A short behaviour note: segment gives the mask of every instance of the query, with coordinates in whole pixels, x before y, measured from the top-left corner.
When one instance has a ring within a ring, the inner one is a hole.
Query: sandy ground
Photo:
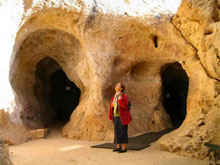
[[[105,143],[104,141],[100,142],[76,140],[72,140],[62,137],[60,131],[61,131],[60,127],[55,129],[53,129],[45,139],[34,140],[17,146],[10,146],[10,158],[15,165],[79,165],[104,165],[114,165],[112,164],[121,165],[184,165],[208,165],[210,162],[185,157],[170,153],[157,150],[155,144],[147,148],[140,151],[136,151],[130,150],[126,153],[121,153],[121,154],[113,152],[111,149],[107,149],[91,148],[90,146],[98,144]]]

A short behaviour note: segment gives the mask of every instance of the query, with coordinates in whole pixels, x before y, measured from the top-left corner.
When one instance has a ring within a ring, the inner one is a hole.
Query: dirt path
[[[112,152],[112,149],[103,149],[91,148],[90,146],[103,143],[104,142],[96,142],[86,141],[78,140],[80,141],[72,140],[68,139],[61,136],[60,129],[58,128],[52,130],[48,136],[45,139],[35,140],[16,146],[10,146],[10,158],[15,165],[73,165],[77,164],[83,165],[87,164],[92,165],[103,165],[101,164],[110,165],[116,164],[119,165],[169,165],[185,165],[189,164],[198,165],[206,165],[210,163],[207,161],[203,161],[195,159],[188,158],[167,152],[160,151],[156,150],[154,143],[152,146],[140,151],[129,151],[126,153],[121,154]]]

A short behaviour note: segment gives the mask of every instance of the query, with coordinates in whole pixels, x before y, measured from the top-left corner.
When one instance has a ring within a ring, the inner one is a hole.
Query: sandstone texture
[[[204,159],[208,156],[208,148],[203,146],[204,142],[209,142],[220,145],[220,61],[219,48],[220,44],[219,17],[219,2],[214,0],[183,0],[176,14],[172,16],[167,13],[149,14],[135,15],[131,13],[118,11],[110,12],[97,1],[88,6],[86,1],[75,1],[71,3],[64,1],[57,3],[53,1],[25,1],[24,3],[24,13],[16,37],[10,64],[10,81],[15,97],[15,106],[13,112],[10,116],[14,124],[30,129],[39,129],[46,128],[52,124],[56,115],[50,101],[50,77],[56,71],[62,69],[66,75],[81,91],[79,103],[62,130],[62,135],[72,139],[101,140],[108,140],[113,139],[113,126],[108,117],[110,100],[114,93],[114,87],[117,82],[125,83],[126,88],[125,92],[132,104],[131,112],[133,120],[129,127],[129,136],[145,132],[160,131],[174,126],[174,116],[168,113],[163,104],[165,86],[174,78],[188,83],[188,86],[182,87],[187,91],[186,112],[183,122],[179,128],[161,138],[158,142],[158,148],[179,154]],[[123,5],[132,5],[127,1],[123,1]]]
[[[17,125],[15,124],[10,120],[9,113],[4,111],[5,110],[0,110],[0,135],[4,138],[4,142],[9,145],[14,145],[23,143],[29,140],[33,139],[32,134],[30,134],[27,128],[20,125]]]
[[[191,83],[188,95],[187,104],[187,115],[184,122],[180,128],[161,138],[158,143],[160,148],[172,152],[193,157],[205,158],[207,155],[208,148],[204,146],[204,142],[209,142],[215,144],[220,145],[220,69],[220,53],[219,55],[220,47],[220,11],[219,9],[220,5],[219,1],[190,1],[184,0],[181,5],[176,15],[173,17],[172,22],[174,25],[180,32],[183,38],[193,47],[196,52],[195,56],[197,56],[198,64],[193,64],[190,71],[195,74],[190,82]]]
[[[0,164],[3,165],[12,165],[12,163],[8,157],[9,157],[9,154],[8,145],[5,145],[1,134],[0,135]]]
[[[49,129],[37,129],[35,130],[31,130],[30,133],[33,137],[35,139],[40,139],[45,137],[48,133]]]

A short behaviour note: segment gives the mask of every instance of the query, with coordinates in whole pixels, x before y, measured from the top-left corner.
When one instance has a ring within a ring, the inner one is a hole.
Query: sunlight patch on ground
[[[60,148],[57,150],[63,151],[67,151],[76,149],[81,148],[83,147],[80,145],[72,145],[74,146],[63,147],[65,148]]]

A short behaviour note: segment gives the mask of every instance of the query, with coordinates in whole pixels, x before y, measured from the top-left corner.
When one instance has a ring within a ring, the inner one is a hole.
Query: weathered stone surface
[[[220,116],[219,112],[220,104],[220,98],[219,35],[219,3],[213,0],[206,2],[205,0],[183,1],[177,13],[173,18],[169,15],[152,15],[142,14],[141,17],[136,17],[131,13],[126,13],[108,12],[96,3],[89,7],[82,1],[67,3],[63,1],[55,4],[51,1],[37,1],[39,2],[25,1],[25,11],[21,26],[17,34],[10,64],[10,81],[14,92],[16,105],[11,116],[13,122],[31,129],[46,128],[52,123],[55,115],[49,100],[50,77],[57,69],[62,69],[68,77],[81,91],[80,102],[72,114],[69,121],[62,129],[63,136],[74,139],[103,140],[113,139],[113,126],[108,120],[108,111],[110,100],[114,92],[114,85],[118,82],[124,83],[126,87],[125,91],[132,104],[132,112],[133,121],[129,127],[129,136],[144,132],[158,131],[172,127],[171,118],[163,106],[163,84],[162,73],[167,67],[172,66],[178,70],[185,70],[189,83],[187,102],[187,115],[182,125],[176,130],[162,137],[158,143],[160,148],[172,152],[184,155],[203,159],[207,157],[208,149],[202,145],[206,141],[219,144]],[[175,73],[170,73],[178,78],[182,76]]]
[[[16,125],[13,123],[11,121],[9,117],[9,112],[5,112],[4,110],[0,110],[0,133],[4,139],[5,143],[9,144],[10,145],[20,144],[25,142],[31,139],[33,139],[31,134],[29,133],[27,129],[21,126],[17,125]]]
[[[38,139],[43,138],[46,136],[47,136],[49,129],[47,128],[45,129],[41,129],[31,130],[30,133],[33,137],[34,139]]]
[[[187,106],[187,116],[182,126],[178,129],[169,134],[166,135],[160,139],[158,143],[160,148],[172,152],[193,157],[205,158],[208,153],[208,148],[204,146],[204,142],[208,142],[220,145],[220,88],[220,56],[219,51],[220,45],[220,38],[219,27],[220,23],[219,6],[219,2],[213,0],[211,1],[200,0],[192,1],[183,0],[182,4],[173,19],[173,24],[178,28],[185,39],[193,46],[197,53],[198,58],[197,62],[190,67],[192,74],[195,74],[195,80],[190,80],[191,88],[189,91]]]
[[[8,145],[4,144],[4,143],[1,133],[0,134],[0,164],[3,165],[12,165],[12,163],[8,157],[9,157],[9,150]]]
[[[46,11],[31,19],[35,25],[29,24],[25,24],[23,28],[27,25],[34,28],[33,32],[29,34],[20,47],[16,55],[12,57],[11,82],[14,89],[17,102],[22,108],[16,110],[16,113],[23,118],[22,122],[27,126],[33,128],[42,127],[42,124],[47,125],[50,107],[46,107],[36,99],[32,86],[35,82],[35,67],[40,60],[49,56],[57,61],[59,65],[73,82],[81,89],[82,93],[79,105],[72,115],[71,120],[63,129],[63,135],[72,138],[76,138],[96,140],[108,139],[112,138],[112,124],[108,120],[108,113],[109,101],[113,95],[115,83],[119,81],[125,83],[127,89],[126,92],[132,103],[133,122],[129,130],[130,135],[147,131],[159,131],[171,127],[169,116],[165,112],[161,104],[161,77],[160,75],[161,67],[169,63],[176,62],[182,55],[181,63],[187,55],[193,57],[193,49],[183,40],[179,36],[174,34],[178,33],[166,17],[161,17],[161,25],[155,20],[150,18],[149,21],[156,21],[150,25],[140,19],[127,18],[120,16],[106,16],[100,13],[89,23],[88,18],[69,12],[55,10],[51,13]],[[60,30],[47,30],[47,25],[52,26],[51,20],[56,20],[56,23],[52,29],[58,29],[61,24],[64,29],[69,29],[69,34]],[[77,23],[71,26],[66,23],[70,22],[68,19],[81,20],[82,28]],[[153,40],[154,35],[158,35],[158,50],[155,46]],[[57,12],[65,14],[66,18],[57,16]],[[48,74],[57,69],[51,66]],[[167,34],[172,39],[168,43],[166,38]],[[103,22],[102,27],[99,26],[99,22]],[[20,33],[22,38],[24,34]],[[159,54],[163,54],[162,58]],[[23,76],[15,76],[19,74]],[[42,23],[46,21],[46,24]],[[75,28],[81,28],[76,30]]]

